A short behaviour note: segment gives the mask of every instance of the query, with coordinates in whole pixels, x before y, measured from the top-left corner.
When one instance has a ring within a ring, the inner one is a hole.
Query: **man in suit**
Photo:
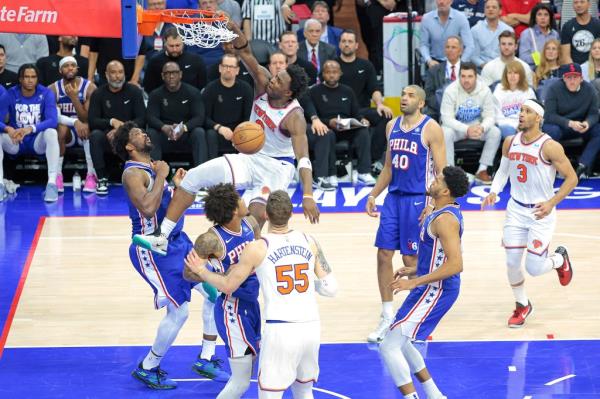
[[[336,49],[332,46],[320,40],[321,38],[322,28],[321,24],[318,20],[311,18],[306,21],[304,31],[305,41],[299,44],[298,58],[306,60],[315,66],[315,67],[319,73],[326,60],[334,60],[337,56]]]
[[[339,56],[340,52],[339,45],[340,39],[343,29],[333,26],[328,24],[330,20],[330,13],[328,4],[324,1],[318,0],[313,3],[311,10],[312,12],[311,17],[319,21],[322,27],[321,40],[335,47]],[[305,40],[304,33],[304,28],[297,31],[298,41],[301,42]]]
[[[426,106],[424,112],[438,121],[440,120],[440,109],[443,92],[446,86],[458,77],[463,49],[462,40],[457,36],[451,36],[446,39],[445,50],[446,60],[431,68],[427,72],[427,77],[425,80]]]

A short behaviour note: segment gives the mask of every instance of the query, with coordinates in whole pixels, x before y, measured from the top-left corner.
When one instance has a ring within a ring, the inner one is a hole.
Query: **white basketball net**
[[[176,28],[184,43],[189,46],[197,46],[203,48],[215,48],[221,43],[233,41],[238,35],[226,28],[227,21],[194,21],[193,18],[199,18],[204,15],[195,10],[190,11],[177,16],[192,18],[189,23],[172,22]]]

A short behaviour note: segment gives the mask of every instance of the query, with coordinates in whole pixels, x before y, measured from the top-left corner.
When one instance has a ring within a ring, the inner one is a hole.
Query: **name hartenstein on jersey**
[[[39,103],[35,104],[17,103],[15,105],[16,116],[15,120],[19,127],[22,127],[35,125],[41,122],[42,108],[43,104]]]
[[[311,260],[313,255],[311,251],[307,247],[298,245],[292,245],[288,246],[281,247],[275,250],[272,254],[267,257],[269,261],[274,264],[282,258],[286,256],[293,255],[297,255],[306,258],[307,262]]]

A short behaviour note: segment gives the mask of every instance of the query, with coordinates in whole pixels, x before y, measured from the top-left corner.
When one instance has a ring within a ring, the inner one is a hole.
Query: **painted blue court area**
[[[429,369],[447,398],[600,398],[600,341],[537,341],[533,342],[429,342],[416,345],[424,355]],[[187,346],[178,346],[172,348],[162,365],[171,378],[179,380],[177,390],[158,392],[149,390],[128,375],[148,349],[144,347],[44,348],[6,349],[0,365],[0,397],[9,398],[198,398],[214,398],[224,385],[203,379],[190,370],[199,348]],[[323,344],[320,353],[321,380],[315,387],[315,398],[378,398],[383,399],[400,397],[384,367],[376,348],[363,344]],[[257,398],[257,388],[254,382],[244,398]],[[218,346],[218,356],[224,356],[223,346]]]

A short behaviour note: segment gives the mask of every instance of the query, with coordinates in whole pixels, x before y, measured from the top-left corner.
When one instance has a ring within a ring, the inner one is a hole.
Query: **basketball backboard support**
[[[122,40],[122,54],[124,59],[133,59],[137,56],[142,38],[142,36],[138,34],[137,21],[137,11],[136,9],[137,5],[145,6],[144,0],[121,0]]]

